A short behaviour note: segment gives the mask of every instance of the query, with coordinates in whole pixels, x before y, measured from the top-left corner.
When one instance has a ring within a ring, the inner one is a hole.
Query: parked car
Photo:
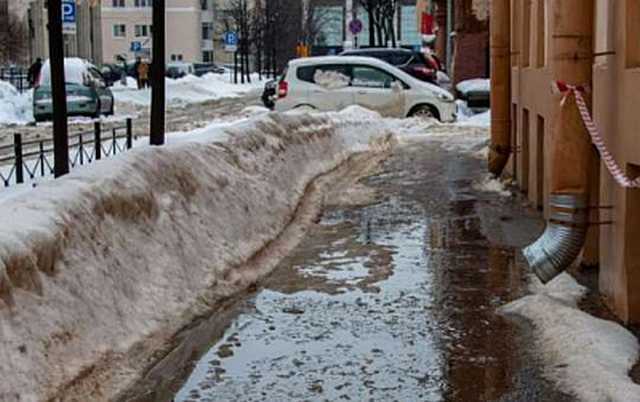
[[[386,62],[404,71],[410,75],[420,80],[438,84],[437,73],[440,69],[440,64],[434,56],[426,56],[421,52],[398,48],[363,48],[361,49],[353,49],[344,51],[339,55],[344,56],[355,56],[372,57]]]
[[[272,109],[275,107],[275,102],[277,98],[277,93],[278,83],[279,79],[275,79],[266,82],[264,88],[261,98],[263,103],[267,108]]]
[[[419,80],[381,60],[368,57],[346,56],[325,56],[292,60],[278,84],[278,98],[275,105],[275,110],[282,111],[305,107],[322,111],[337,110],[355,104],[377,111],[386,116],[400,117],[413,116],[433,117],[445,122],[455,121],[456,109],[453,95],[438,86]]]
[[[100,71],[104,78],[108,87],[113,86],[114,83],[120,81],[124,72],[122,65],[112,64],[104,64],[100,67]]]
[[[196,76],[202,76],[209,73],[220,74],[225,74],[225,69],[213,63],[194,63],[194,70]]]
[[[490,108],[490,79],[473,79],[460,82],[455,86],[460,99],[467,102],[467,106],[474,112],[484,112]]]
[[[169,63],[167,66],[165,75],[170,78],[175,79],[182,78],[188,75],[195,75],[195,69],[193,63],[177,62],[173,63]]]
[[[67,110],[68,116],[79,116],[98,117],[103,114],[111,116],[114,112],[114,100],[113,95],[100,71],[92,64],[85,60],[77,58],[65,58],[64,65],[67,99]],[[41,74],[33,95],[34,117],[37,122],[51,120],[53,113],[53,108],[51,90],[51,73],[50,64],[47,59],[42,68]]]

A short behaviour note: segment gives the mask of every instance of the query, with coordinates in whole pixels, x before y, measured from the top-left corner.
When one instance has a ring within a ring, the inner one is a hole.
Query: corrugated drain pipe
[[[563,102],[559,97],[553,101],[559,105],[555,117],[552,137],[551,177],[548,215],[549,219],[545,232],[536,242],[524,249],[523,253],[533,271],[543,283],[547,283],[570,266],[580,254],[585,244],[588,223],[589,203],[598,201],[589,199],[589,180],[593,164],[593,151],[590,139],[581,118],[572,93],[568,93]],[[548,2],[552,9],[548,14],[553,20],[547,26],[551,27],[551,46],[550,63],[553,79],[579,85],[591,85],[592,76],[593,30],[593,6],[585,7],[584,0],[564,0]]]
[[[511,36],[510,20],[511,16],[511,0],[491,0],[490,37],[491,61],[491,143],[488,164],[488,171],[495,176],[500,176],[508,162],[511,152],[510,108],[511,102],[511,62],[510,58]]]

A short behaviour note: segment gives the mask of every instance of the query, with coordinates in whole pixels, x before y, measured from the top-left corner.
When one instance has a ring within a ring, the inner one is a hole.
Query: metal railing
[[[53,151],[53,138],[23,141],[22,134],[15,134],[13,145],[0,146],[0,180],[5,188],[15,184],[21,184],[54,174]],[[100,122],[94,123],[94,130],[77,133],[69,136],[69,163],[71,169],[124,152],[132,148],[134,139],[131,119],[127,119],[125,125],[111,128],[104,132]]]
[[[28,69],[21,67],[17,67],[0,67],[0,80],[8,82],[17,89],[21,93],[26,91],[30,89],[30,84],[28,80]]]

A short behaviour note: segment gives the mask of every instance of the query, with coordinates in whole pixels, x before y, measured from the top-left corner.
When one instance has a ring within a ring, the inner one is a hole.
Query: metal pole
[[[16,183],[20,184],[24,182],[24,169],[23,158],[22,141],[21,134],[14,134],[14,149],[15,159]]]
[[[69,160],[68,137],[66,93],[65,83],[63,38],[62,25],[62,5],[61,0],[48,0],[48,16],[49,44],[53,109],[54,158],[54,175],[56,178],[69,173]]]
[[[453,10],[454,4],[453,0],[447,0],[447,16],[446,39],[446,59],[447,73],[451,76],[452,74],[452,69],[453,59],[452,61],[453,53],[453,40],[452,35],[454,28],[454,8]],[[453,79],[455,77],[450,77]]]
[[[132,124],[132,120],[133,119],[130,118],[126,119],[126,147],[127,149],[131,149],[133,145],[133,137]]]
[[[166,56],[165,51],[166,30],[165,23],[165,0],[154,0],[153,5],[153,50],[152,79],[152,100],[150,134],[150,141],[151,145],[163,145],[165,142],[165,60]]]
[[[101,131],[101,123],[98,121],[94,123],[94,148],[95,160],[101,160],[102,156]]]

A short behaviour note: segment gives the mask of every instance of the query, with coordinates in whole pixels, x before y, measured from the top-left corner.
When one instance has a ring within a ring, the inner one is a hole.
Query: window
[[[213,39],[214,30],[213,23],[211,22],[204,22],[206,23],[202,23],[202,39],[208,40]]]
[[[150,26],[146,25],[135,25],[135,36],[138,37],[145,37],[149,36]]]
[[[122,24],[115,24],[117,25],[113,25],[113,36],[118,38],[122,37],[122,38],[126,37],[126,25]]]
[[[183,55],[181,54],[172,54],[171,56],[171,60],[174,61],[182,61],[183,59]]]
[[[117,8],[124,8],[125,6],[125,0],[112,0],[112,7]]]
[[[214,59],[214,52],[212,51],[203,51],[202,56],[202,62],[205,63],[213,63]]]
[[[134,6],[139,8],[142,7],[150,7],[151,5],[152,0],[135,0],[134,2]]]
[[[536,23],[537,41],[536,48],[537,46],[536,66],[540,68],[546,65],[546,8],[545,6],[546,0],[538,0],[537,5],[537,19]]]
[[[625,40],[626,44],[626,68],[636,68],[640,67],[640,39],[639,41],[640,34],[640,0],[626,0],[626,36]]]
[[[521,50],[522,54],[522,67],[528,67],[532,64],[530,63],[531,43],[531,4],[532,0],[523,0],[523,15],[522,48]]]
[[[349,67],[345,65],[320,65],[318,66],[304,66],[297,69],[296,75],[299,80],[316,84],[327,89],[338,89],[348,87],[350,84],[350,78]]]
[[[364,66],[353,66],[353,76],[352,85],[356,87],[377,88],[390,88],[392,83],[397,80],[393,76],[381,70],[375,68]]]
[[[521,8],[522,0],[511,0],[511,51],[512,55],[511,64],[513,68],[518,66],[521,47],[521,26],[520,22],[521,18],[520,12]]]
[[[207,10],[209,9],[208,4],[208,0],[200,0],[201,8],[201,10]]]

